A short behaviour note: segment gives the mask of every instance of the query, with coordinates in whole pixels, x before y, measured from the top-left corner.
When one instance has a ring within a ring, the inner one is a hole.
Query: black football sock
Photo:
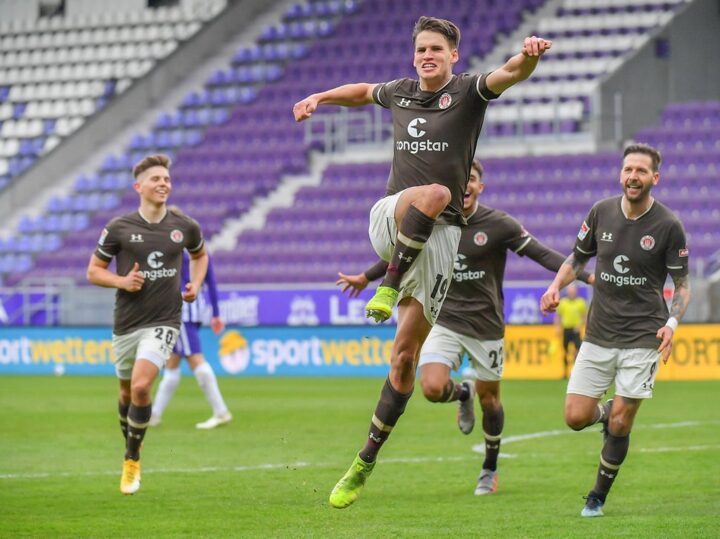
[[[400,223],[396,241],[384,279],[381,285],[399,290],[400,284],[403,276],[414,262],[432,233],[435,220],[411,205]]]
[[[616,436],[611,433],[609,433],[601,452],[600,462],[595,485],[588,495],[598,498],[604,502],[611,487],[627,454],[629,447],[629,435],[623,436]]]
[[[449,379],[445,386],[443,387],[443,391],[438,402],[466,401],[470,395],[470,391],[464,383],[456,383]]]
[[[499,407],[483,410],[483,426],[485,441],[485,459],[482,468],[494,471],[497,469],[497,461],[500,449],[502,431],[504,427],[504,410],[501,404]]]
[[[127,444],[128,430],[128,424],[127,417],[130,404],[124,404],[118,400],[118,407],[120,427],[123,435]]]
[[[125,459],[140,460],[140,449],[151,415],[152,405],[142,406],[136,406],[131,404],[129,408],[128,417],[128,430],[127,447]]]
[[[386,379],[385,383],[381,392],[380,398],[371,421],[367,442],[364,448],[360,451],[359,455],[362,460],[369,463],[375,460],[380,449],[389,436],[392,430],[405,409],[406,405],[412,394],[412,391],[404,394],[397,392],[392,386],[389,379]]]

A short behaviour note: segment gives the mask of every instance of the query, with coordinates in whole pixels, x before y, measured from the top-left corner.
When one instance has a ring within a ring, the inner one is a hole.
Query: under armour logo
[[[604,476],[610,479],[613,479],[615,476],[615,474],[609,473],[601,469],[599,473],[600,473],[600,475]]]
[[[604,232],[602,234],[601,241],[613,242],[612,238],[613,234],[612,233]]]
[[[404,256],[404,253],[399,253],[399,257],[401,261],[404,261],[408,263],[411,263],[413,259],[413,257],[409,256]]]
[[[405,98],[401,98],[399,102],[397,102],[397,104],[398,106],[406,108],[410,106],[411,104],[411,100]]]
[[[131,234],[130,242],[144,242],[144,241],[141,234]]]

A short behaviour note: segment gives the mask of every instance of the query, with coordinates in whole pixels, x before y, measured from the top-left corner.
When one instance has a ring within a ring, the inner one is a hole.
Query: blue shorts
[[[194,354],[202,353],[200,341],[199,330],[202,324],[198,322],[182,322],[180,330],[180,334],[174,347],[173,352],[181,357],[187,357]]]

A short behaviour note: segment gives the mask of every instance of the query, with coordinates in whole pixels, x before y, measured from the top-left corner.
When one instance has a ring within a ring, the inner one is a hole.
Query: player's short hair
[[[484,169],[479,159],[478,158],[474,158],[471,165],[471,169],[475,169],[477,172],[480,180],[482,181],[484,174]]]
[[[412,39],[414,44],[419,33],[425,31],[432,31],[443,35],[447,40],[451,49],[456,49],[459,45],[461,36],[459,28],[452,22],[448,20],[433,17],[421,16],[416,22],[413,31]]]
[[[171,165],[171,159],[167,155],[161,154],[156,154],[154,155],[149,155],[140,160],[133,168],[133,177],[137,179],[139,175],[146,170],[155,166],[162,166],[169,170]]]
[[[626,147],[623,154],[623,158],[632,153],[638,153],[650,156],[653,173],[659,170],[662,159],[661,154],[659,150],[647,144],[641,143],[635,143]]]

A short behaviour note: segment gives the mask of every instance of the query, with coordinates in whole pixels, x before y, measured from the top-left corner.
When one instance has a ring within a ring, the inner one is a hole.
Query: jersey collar
[[[165,211],[162,216],[157,222],[153,222],[148,219],[142,212],[140,208],[138,208],[138,213],[142,219],[148,223],[149,224],[157,224],[163,221],[166,216],[168,211],[165,207]]]
[[[475,206],[471,214],[465,217],[465,219],[469,221],[477,212],[479,208],[479,204],[476,200]]]
[[[655,200],[654,197],[651,197],[651,202],[647,209],[640,215],[634,218],[631,218],[626,214],[623,203],[626,200],[625,195],[622,195],[620,203],[621,211],[626,219],[633,221],[637,221],[649,212],[653,208]]]

